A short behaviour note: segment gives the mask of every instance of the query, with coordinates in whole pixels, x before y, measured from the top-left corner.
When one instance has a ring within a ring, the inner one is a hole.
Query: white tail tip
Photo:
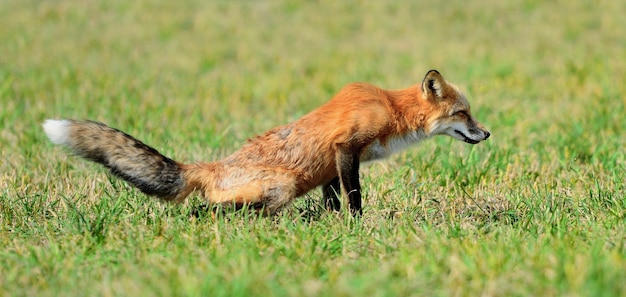
[[[69,137],[69,127],[71,122],[67,120],[55,120],[47,119],[42,125],[47,136],[53,144],[58,144],[63,145],[68,143]]]

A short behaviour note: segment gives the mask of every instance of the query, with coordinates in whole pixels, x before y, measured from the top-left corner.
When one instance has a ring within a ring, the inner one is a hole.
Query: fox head
[[[489,138],[490,132],[471,115],[470,106],[466,97],[459,90],[456,86],[445,81],[442,75],[436,70],[430,70],[425,76],[422,83],[422,99],[427,102],[432,111],[427,119],[426,132],[429,135],[447,135],[464,142],[474,144]]]

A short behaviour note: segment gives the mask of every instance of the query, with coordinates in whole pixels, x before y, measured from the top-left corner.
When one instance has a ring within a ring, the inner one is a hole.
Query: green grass
[[[0,2],[0,285],[0,296],[360,296],[626,296],[626,168],[624,131],[626,114],[626,22],[624,1],[421,1],[417,3],[330,1],[54,1],[12,0]],[[403,88],[419,82],[432,67],[466,91],[476,117],[494,134],[487,142],[472,146],[441,136],[387,160],[364,166],[362,173],[365,209],[362,219],[322,211],[319,191],[312,192],[275,217],[258,217],[243,213],[229,213],[215,217],[190,218],[190,210],[201,201],[196,197],[184,205],[161,204],[107,174],[103,168],[82,160],[49,143],[39,124],[47,118],[95,119],[127,131],[175,159],[186,162],[217,159],[233,151],[249,137],[299,117],[325,102],[347,82],[366,81],[387,88]]]

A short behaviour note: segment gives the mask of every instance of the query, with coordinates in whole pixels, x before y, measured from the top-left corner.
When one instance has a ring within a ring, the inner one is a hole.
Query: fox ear
[[[443,90],[446,84],[446,82],[442,75],[436,70],[429,70],[425,76],[422,83],[422,92],[427,99],[443,98]]]

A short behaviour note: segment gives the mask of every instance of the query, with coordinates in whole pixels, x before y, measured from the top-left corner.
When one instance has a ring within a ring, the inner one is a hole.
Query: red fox
[[[94,121],[46,120],[42,126],[52,143],[68,146],[75,154],[104,165],[113,173],[147,194],[169,201],[182,202],[191,192],[198,191],[212,205],[219,204],[241,206],[246,205],[266,214],[273,214],[312,189],[321,186],[326,208],[339,211],[341,189],[353,214],[362,214],[361,189],[359,178],[359,163],[384,158],[408,146],[435,135],[447,135],[464,142],[475,144],[488,138],[491,134],[471,116],[469,102],[457,87],[447,82],[437,70],[429,70],[421,83],[402,90],[385,90],[367,83],[349,83],[327,103],[292,123],[274,128],[249,140],[236,152],[222,160],[206,163],[185,164],[173,160],[124,132]]]

